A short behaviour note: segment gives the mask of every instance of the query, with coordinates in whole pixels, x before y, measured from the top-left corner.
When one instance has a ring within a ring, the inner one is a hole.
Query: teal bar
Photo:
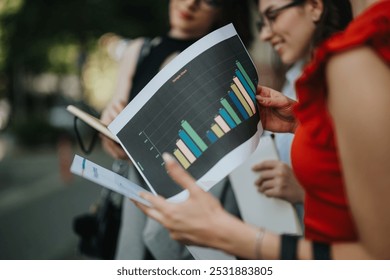
[[[227,112],[226,109],[222,108],[219,111],[220,114],[222,118],[223,118],[230,128],[232,128],[236,127],[236,125],[232,118],[230,116]]]
[[[209,131],[209,129],[206,133],[207,136],[211,143],[211,144],[215,143],[218,139],[218,138],[213,131]]]
[[[225,98],[222,98],[220,102],[221,102],[222,105],[227,111],[233,119],[238,126],[241,122],[241,121],[237,114],[236,114],[234,110]]]
[[[236,61],[236,64],[239,69],[244,76],[249,85],[253,91],[255,93],[256,93],[256,89],[253,83],[246,72],[243,67],[239,61]]]
[[[201,150],[202,152],[206,150],[207,149],[207,145],[206,144],[194,130],[191,126],[187,121],[182,121],[182,124],[181,124],[183,128],[193,140]]]

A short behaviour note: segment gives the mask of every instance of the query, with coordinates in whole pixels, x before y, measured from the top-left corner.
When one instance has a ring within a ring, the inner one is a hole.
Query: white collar
[[[291,66],[289,70],[287,71],[285,76],[287,81],[291,84],[295,84],[295,82],[300,76],[302,72],[302,70],[304,66],[304,60],[299,60]]]

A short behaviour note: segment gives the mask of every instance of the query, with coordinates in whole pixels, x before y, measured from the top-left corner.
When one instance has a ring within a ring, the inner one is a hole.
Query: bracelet
[[[265,229],[263,228],[259,228],[257,232],[256,232],[254,252],[255,254],[255,259],[260,260],[258,259],[262,259],[261,254],[262,241],[263,241],[265,234]]]
[[[330,251],[330,245],[325,243],[319,242],[312,242],[312,248],[313,258],[316,260],[331,260]]]
[[[280,258],[283,260],[296,260],[297,258],[297,247],[300,236],[288,234],[282,234],[281,237],[281,245]]]

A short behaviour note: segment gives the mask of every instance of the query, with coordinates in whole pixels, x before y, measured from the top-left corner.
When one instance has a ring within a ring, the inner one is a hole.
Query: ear
[[[308,8],[311,15],[311,17],[314,23],[315,23],[319,21],[324,10],[324,4],[322,0],[311,0],[307,1],[307,8]]]

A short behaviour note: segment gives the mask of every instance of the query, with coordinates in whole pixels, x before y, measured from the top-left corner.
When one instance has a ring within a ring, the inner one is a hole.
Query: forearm
[[[256,237],[257,229],[249,224],[246,224],[234,217],[226,214],[226,219],[220,219],[220,225],[216,229],[216,242],[215,247],[224,251],[230,254],[246,259],[255,259],[255,252],[254,245],[256,242]]]
[[[268,232],[264,232],[264,236],[258,239],[258,233],[260,229],[244,222],[229,214],[227,214],[223,219],[218,219],[219,223],[216,228],[215,234],[216,240],[212,247],[222,250],[230,254],[246,259],[254,259],[258,258],[265,259],[279,259],[279,236],[274,234],[269,234]]]
[[[280,254],[281,250],[281,235],[265,230],[264,235],[259,241],[257,238],[257,234],[261,229],[245,223],[228,214],[224,218],[219,219],[218,226],[214,236],[214,240],[210,242],[209,246],[222,250],[230,254],[246,259],[256,259],[256,258],[273,260],[281,258]],[[369,255],[362,244],[358,242],[343,242],[330,245],[330,257],[333,259],[372,259],[372,256]],[[308,260],[313,258],[313,245],[311,241],[302,238],[298,241],[296,259]]]

